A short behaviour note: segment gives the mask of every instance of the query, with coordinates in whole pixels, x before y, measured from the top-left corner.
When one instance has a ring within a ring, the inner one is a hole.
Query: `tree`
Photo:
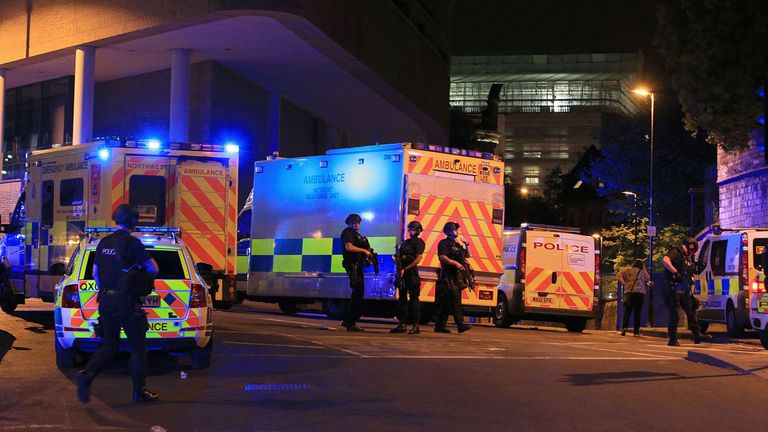
[[[685,114],[685,126],[691,133],[703,128],[708,133],[707,140],[728,150],[746,148],[751,132],[757,127],[756,118],[764,110],[755,92],[765,83],[768,67],[768,2],[761,0],[662,0],[659,9],[656,42],[665,61],[674,86],[679,92],[679,99]]]

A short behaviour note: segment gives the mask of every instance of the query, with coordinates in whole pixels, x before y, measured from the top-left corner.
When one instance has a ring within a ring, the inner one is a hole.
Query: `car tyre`
[[[582,332],[586,328],[587,318],[573,318],[565,321],[565,326],[568,332],[574,332],[578,333]]]
[[[76,367],[77,352],[72,348],[67,349],[62,347],[59,342],[58,338],[54,337],[55,345],[55,350],[57,367],[63,369],[68,369]]]
[[[726,310],[726,321],[727,333],[729,337],[734,338],[740,338],[744,336],[744,326],[738,322],[735,309],[731,303],[728,303]]]
[[[493,318],[493,322],[496,327],[502,328],[506,328],[510,326],[513,321],[509,313],[506,295],[502,292],[499,292],[498,295],[497,304],[495,309]]]
[[[330,319],[344,319],[346,315],[349,308],[349,300],[343,299],[325,299],[323,302],[323,313],[327,315]]]
[[[278,304],[279,309],[284,313],[289,315],[294,314],[298,311],[298,307],[296,303],[288,301],[279,301]]]
[[[212,355],[213,345],[213,338],[211,338],[208,344],[205,348],[197,348],[193,350],[190,354],[192,365],[194,369],[207,369],[210,367]]]

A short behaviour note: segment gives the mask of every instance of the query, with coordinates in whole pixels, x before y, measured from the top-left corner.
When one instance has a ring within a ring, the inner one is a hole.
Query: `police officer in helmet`
[[[400,333],[419,334],[420,306],[419,298],[421,281],[418,272],[418,265],[422,259],[426,243],[418,237],[423,230],[421,223],[417,221],[411,221],[407,226],[409,238],[403,242],[397,250],[400,274],[398,279],[400,283],[398,287],[398,326],[391,330],[392,333]],[[409,320],[414,324],[411,330],[407,330],[406,325]]]
[[[442,333],[451,333],[446,326],[449,313],[452,313],[459,334],[469,330],[471,326],[463,322],[463,313],[461,305],[461,290],[468,287],[463,285],[460,272],[469,271],[466,259],[469,257],[468,244],[465,240],[461,245],[458,240],[460,225],[455,222],[447,222],[442,229],[447,236],[437,244],[438,255],[441,265],[440,276],[436,286],[437,308],[436,325],[434,331]]]
[[[366,240],[359,232],[362,219],[360,215],[353,213],[348,215],[344,222],[348,225],[340,235],[342,244],[343,264],[350,281],[351,294],[349,307],[345,318],[342,322],[342,326],[346,328],[348,332],[360,332],[365,330],[356,325],[363,312],[364,280],[363,270],[367,259],[371,257],[372,253],[369,249],[365,248]]]
[[[136,265],[155,276],[159,270],[157,262],[150,256],[141,242],[131,234],[138,222],[138,213],[136,209],[126,204],[121,204],[116,209],[112,216],[117,225],[117,231],[103,238],[97,246],[93,267],[93,277],[99,289],[98,295],[102,345],[92,357],[84,369],[77,373],[78,397],[84,404],[89,401],[91,383],[107,363],[112,360],[119,348],[121,327],[125,332],[130,346],[130,371],[133,382],[133,401],[137,403],[155,401],[159,395],[146,389],[145,382],[147,358],[146,351],[146,332],[148,328],[147,316],[141,307],[142,299],[132,295],[127,284],[127,270]]]

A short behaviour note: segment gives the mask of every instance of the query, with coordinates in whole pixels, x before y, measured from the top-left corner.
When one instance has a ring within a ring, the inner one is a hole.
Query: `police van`
[[[502,261],[504,272],[500,279],[498,287],[498,299],[494,317],[494,324],[499,327],[507,327],[517,320],[526,319],[562,322],[569,332],[582,332],[586,326],[587,320],[594,318],[600,287],[600,256],[599,239],[581,234],[579,228],[530,224],[522,224],[520,228],[504,230]]]
[[[724,228],[714,225],[696,235],[700,245],[696,261],[697,273],[694,278],[694,296],[699,300],[700,306],[696,313],[702,329],[705,332],[710,323],[725,323],[729,337],[742,337],[745,329],[751,328],[749,316],[750,294],[750,281],[757,279],[760,254],[768,243],[768,228]]]
[[[143,299],[143,308],[148,318],[147,345],[149,350],[186,351],[191,354],[193,366],[197,368],[207,368],[210,364],[212,349],[212,302],[208,286],[202,277],[212,270],[210,265],[204,263],[196,264],[189,249],[178,236],[179,228],[159,227],[137,227],[135,234],[158,264],[159,272],[154,281],[154,291]],[[55,351],[58,367],[74,367],[82,353],[94,352],[102,341],[95,333],[94,326],[98,321],[98,289],[92,272],[98,240],[116,228],[86,228],[87,235],[78,245],[67,265],[57,264],[52,267],[51,272],[61,277],[54,290]],[[121,349],[129,349],[125,333],[121,331]]]

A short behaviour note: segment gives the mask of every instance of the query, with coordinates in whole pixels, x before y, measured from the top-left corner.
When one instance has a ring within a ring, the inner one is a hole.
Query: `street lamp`
[[[650,135],[649,139],[650,147],[650,158],[649,167],[650,171],[649,190],[649,223],[648,230],[649,242],[648,271],[652,281],[653,278],[652,266],[653,258],[653,238],[655,235],[655,227],[653,224],[653,171],[654,159],[653,155],[654,145],[654,125],[655,103],[655,93],[645,88],[632,89],[632,92],[650,98]],[[649,305],[648,312],[649,324],[653,326],[653,290],[649,290]]]

